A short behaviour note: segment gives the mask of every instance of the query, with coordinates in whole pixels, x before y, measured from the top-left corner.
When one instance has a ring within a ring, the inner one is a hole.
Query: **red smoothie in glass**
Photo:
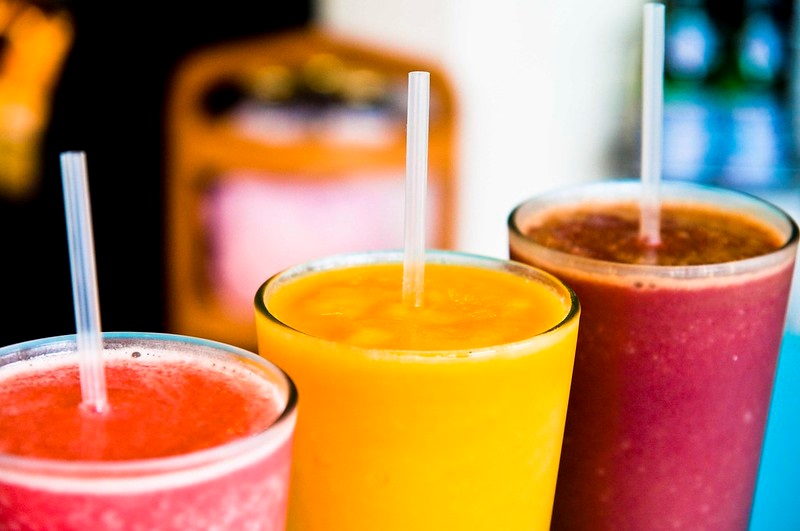
[[[275,367],[244,351],[202,340],[150,334],[130,334],[111,339],[107,333],[105,352],[109,410],[99,414],[81,408],[80,383],[76,355],[63,353],[75,348],[64,338],[52,338],[0,349],[0,529],[284,529],[295,400],[292,383]]]
[[[777,209],[750,196],[679,183],[662,183],[661,246],[642,246],[638,236],[638,182],[610,181],[533,199],[519,206],[509,217],[510,257],[550,271],[567,283],[578,295],[583,311],[551,528],[572,530],[747,529],[777,360],[780,348],[798,235],[794,222]]]

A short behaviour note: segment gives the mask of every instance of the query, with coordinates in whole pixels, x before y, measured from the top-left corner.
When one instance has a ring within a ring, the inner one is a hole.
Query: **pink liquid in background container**
[[[575,290],[583,309],[551,527],[555,530],[648,530],[698,529],[731,531],[747,529],[785,319],[798,238],[797,224],[778,208],[747,194],[678,182],[662,182],[662,248],[643,250],[638,244],[638,203],[642,190],[638,181],[606,181],[552,192],[523,202],[509,216],[510,257],[547,270]],[[568,220],[559,227],[547,225],[547,218]],[[750,249],[760,241],[764,247]]]
[[[106,333],[103,340],[110,411],[100,414],[80,408],[80,385],[74,335],[41,339],[0,348],[0,528],[7,530],[102,530],[119,529],[166,530],[284,530],[297,397],[293,382],[278,368],[252,353],[213,341],[169,334]]]

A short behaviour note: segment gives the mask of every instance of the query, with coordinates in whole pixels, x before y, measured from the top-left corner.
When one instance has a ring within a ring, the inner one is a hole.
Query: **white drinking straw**
[[[661,178],[662,148],[664,45],[664,33],[665,5],[658,3],[646,3],[643,8],[644,18],[643,44],[642,105],[641,175],[642,189],[640,213],[640,239],[651,245],[658,245],[660,241],[660,209],[659,186]]]
[[[430,94],[430,73],[417,71],[409,73],[407,124],[405,201],[404,266],[403,277],[403,301],[417,308],[422,305],[424,277],[425,243],[425,221],[428,151],[429,106]]]
[[[100,320],[91,214],[87,180],[87,170],[85,152],[64,152],[60,156],[70,258],[77,337],[77,348],[79,355],[82,406],[92,411],[101,412],[105,410],[108,404],[104,367]]]

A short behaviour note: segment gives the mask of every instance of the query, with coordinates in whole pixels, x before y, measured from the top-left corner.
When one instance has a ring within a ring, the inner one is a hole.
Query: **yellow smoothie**
[[[554,277],[521,264],[449,252],[427,252],[423,305],[414,307],[402,301],[402,254],[372,253],[331,258],[289,270],[263,284],[255,299],[260,354],[286,369],[296,383],[300,398],[296,431],[288,526],[295,530],[341,530],[548,529],[552,507],[574,357],[579,311],[574,294]]]

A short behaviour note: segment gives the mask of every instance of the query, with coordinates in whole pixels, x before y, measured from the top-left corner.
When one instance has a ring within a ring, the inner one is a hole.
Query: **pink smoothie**
[[[644,249],[638,241],[638,209],[621,201],[631,188],[607,184],[612,191],[594,202],[587,193],[585,210],[561,208],[562,224],[548,226],[543,213],[560,202],[557,198],[519,209],[510,219],[511,257],[551,271],[575,290],[583,309],[552,524],[553,530],[571,530],[747,529],[778,354],[782,337],[797,240],[796,226],[780,212],[747,199],[712,197],[713,201],[733,209],[735,214],[693,205],[681,210],[665,204],[662,214],[662,246]],[[685,204],[693,191],[680,190]],[[743,218],[736,210],[751,212]]]
[[[146,340],[135,334],[106,345],[106,376],[110,409],[102,414],[80,408],[80,384],[75,355],[38,356],[28,361],[16,361],[0,366],[0,521],[3,529],[284,529],[295,399],[290,382],[276,368],[264,366],[256,356],[238,357],[203,340],[182,341],[173,335]],[[0,364],[8,361],[15,346],[0,350]],[[58,350],[74,347],[55,337]]]

